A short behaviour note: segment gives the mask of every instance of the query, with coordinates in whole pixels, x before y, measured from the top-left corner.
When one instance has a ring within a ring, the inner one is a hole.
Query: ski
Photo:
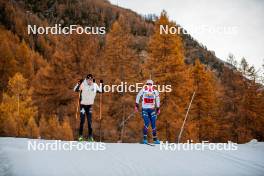
[[[155,146],[155,144],[151,143],[141,143],[139,144],[143,144],[151,146]]]
[[[151,146],[155,146],[155,144],[149,143],[145,144]]]

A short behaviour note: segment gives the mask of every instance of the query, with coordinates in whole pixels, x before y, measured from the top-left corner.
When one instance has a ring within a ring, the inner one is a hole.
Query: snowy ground
[[[256,142],[238,145],[238,150],[234,151],[212,151],[208,150],[202,151],[161,151],[159,145],[154,147],[140,144],[105,144],[105,151],[89,151],[85,150],[79,151],[75,149],[71,151],[28,151],[28,141],[35,141],[43,144],[55,142],[50,140],[36,140],[21,138],[0,138],[0,176],[4,175],[25,176],[83,176],[87,175],[96,176],[119,176],[133,175],[156,176],[160,175],[165,176],[179,175],[183,176],[188,175],[196,175],[200,176],[209,175],[227,175],[264,176],[264,143]]]

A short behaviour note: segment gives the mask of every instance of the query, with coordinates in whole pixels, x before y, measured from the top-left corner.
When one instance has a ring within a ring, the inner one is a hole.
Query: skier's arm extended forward
[[[155,100],[156,98],[156,109],[157,107],[156,111],[158,116],[160,113],[160,98],[159,93],[156,89],[155,93],[156,97]]]
[[[156,97],[156,107],[159,108],[160,108],[160,96],[158,91],[156,89],[155,93]]]

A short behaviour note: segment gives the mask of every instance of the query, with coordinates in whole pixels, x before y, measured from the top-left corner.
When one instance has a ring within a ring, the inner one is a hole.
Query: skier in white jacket
[[[76,92],[80,92],[80,120],[79,137],[79,141],[83,141],[83,126],[85,122],[85,115],[86,113],[88,124],[88,141],[94,141],[93,137],[92,122],[92,105],[94,104],[94,100],[96,96],[97,91],[98,92],[102,93],[103,91],[103,82],[101,79],[100,82],[101,83],[100,88],[94,81],[93,76],[92,74],[88,74],[86,78],[84,80],[80,80],[76,85],[74,88],[75,93]]]
[[[142,98],[142,117],[144,121],[143,134],[143,143],[147,144],[148,143],[147,138],[149,123],[151,124],[152,130],[153,141],[155,144],[159,144],[160,142],[157,137],[156,124],[157,115],[159,115],[160,111],[160,100],[159,93],[158,91],[154,89],[152,80],[147,80],[146,85],[144,88],[139,91],[136,98],[135,111],[138,112],[139,107],[139,103],[141,96]]]

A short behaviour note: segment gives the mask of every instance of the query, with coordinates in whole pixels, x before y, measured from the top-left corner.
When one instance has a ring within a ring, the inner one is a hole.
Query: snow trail
[[[185,176],[194,175],[202,176],[207,175],[217,175],[222,176],[226,175],[234,176],[238,175],[253,176],[264,176],[264,143],[260,142],[243,144],[238,145],[238,150],[234,151],[212,151],[208,150],[202,151],[161,151],[158,144],[155,147],[141,144],[113,143],[106,143],[106,149],[103,151],[88,151],[84,150],[80,151],[76,150],[68,151],[28,151],[28,141],[40,141],[43,143],[55,142],[51,140],[38,140],[22,138],[2,138],[0,140],[0,176],[5,176],[9,175],[18,176],[56,176],[60,175],[69,176],[91,175],[96,176],[128,176],[132,175],[147,176],[159,176],[181,175]]]

